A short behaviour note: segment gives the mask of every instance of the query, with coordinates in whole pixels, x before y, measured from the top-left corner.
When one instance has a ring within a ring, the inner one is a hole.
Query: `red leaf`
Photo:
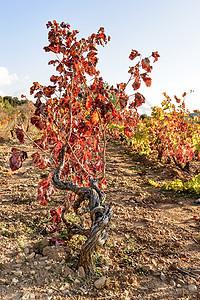
[[[53,218],[51,221],[53,222],[51,223],[54,223],[59,224],[61,221],[61,217],[62,211],[60,207],[56,209],[50,211],[50,213]]]
[[[18,127],[15,132],[16,132],[17,137],[20,142],[20,143],[24,143],[24,131],[20,128]]]
[[[182,96],[184,98],[187,94],[185,91]]]
[[[95,153],[99,151],[99,147],[98,140],[96,139],[94,139],[93,144],[94,151]]]
[[[132,86],[134,90],[135,90],[139,89],[141,84],[141,80],[137,77],[135,81]]]
[[[37,129],[41,130],[43,129],[43,123],[40,117],[38,116],[33,116],[31,119],[31,123],[37,127],[35,128],[39,128]]]
[[[55,189],[51,182],[52,174],[53,173],[49,173],[49,175],[43,181],[39,183],[39,188],[37,190],[37,198],[40,202],[40,204],[47,205],[47,204],[50,200],[52,195],[55,193]]]
[[[124,130],[124,134],[129,138],[133,136],[134,134],[133,130],[129,127],[125,127]]]
[[[136,93],[135,96],[134,106],[135,108],[143,104],[144,102],[145,104],[145,98],[142,94],[138,93]]]
[[[132,50],[130,56],[129,54],[129,59],[132,60],[136,58],[137,56],[141,56],[140,55],[137,50]]]
[[[11,155],[9,162],[10,160],[10,167],[12,171],[14,171],[18,169],[22,166],[23,161],[28,157],[27,154],[28,153],[24,151],[20,151],[22,150],[16,148],[12,148],[12,157]]]
[[[142,68],[148,72],[151,72],[152,67],[150,65],[150,60],[148,58],[144,58],[143,60],[142,58]]]
[[[33,163],[40,169],[45,169],[50,166],[51,166],[50,160],[47,158],[46,157],[44,158],[37,152],[31,155],[31,156],[33,160]]]
[[[46,150],[48,149],[47,144],[47,139],[46,135],[44,135],[39,139],[34,140],[34,141],[41,149]]]
[[[49,98],[54,94],[56,87],[57,86],[47,86],[49,87],[45,87],[43,90],[45,96]]]
[[[155,62],[159,59],[157,58],[161,56],[158,54],[158,51],[154,52],[152,52],[152,56],[155,58],[154,61]]]
[[[153,80],[149,77],[148,77],[146,73],[142,74],[141,73],[141,77],[145,83],[147,87],[150,87],[151,85],[151,81]]]

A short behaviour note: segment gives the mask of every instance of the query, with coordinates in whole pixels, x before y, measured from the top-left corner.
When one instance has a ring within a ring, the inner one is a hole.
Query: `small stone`
[[[145,264],[144,266],[143,264],[143,270],[145,271],[149,271],[153,270],[153,266],[149,264]]]
[[[107,274],[109,270],[109,266],[104,266],[102,271],[104,275]]]
[[[180,247],[181,245],[182,244],[178,241],[175,241],[174,245],[177,247]]]
[[[16,272],[15,270],[13,274],[16,276],[22,276],[22,271],[21,270],[17,270]]]
[[[69,295],[70,291],[69,293],[69,289],[66,289],[61,292],[65,295]]]
[[[66,290],[70,288],[70,284],[67,282],[62,286],[61,286],[60,290],[62,291]]]
[[[83,295],[87,295],[88,293],[88,291],[87,291],[83,288],[80,287],[79,290],[82,296]]]
[[[157,261],[156,263],[155,259],[152,259],[151,261],[154,266],[157,267]]]
[[[43,256],[39,257],[39,258],[40,261],[44,261],[48,259],[48,257],[46,256],[41,257]]]
[[[162,272],[161,271],[160,279],[163,281],[167,280],[166,279],[166,275]]]
[[[25,254],[29,254],[30,252],[29,248],[27,246],[25,249],[24,247],[24,252]]]
[[[30,273],[31,275],[35,275],[36,271],[35,273],[35,270],[31,270]]]
[[[46,270],[50,270],[51,268],[51,266],[49,266],[45,267]]]
[[[182,286],[182,285],[186,284],[185,283],[182,279],[178,278],[177,277],[176,283]]]
[[[75,274],[73,270],[66,266],[64,267],[66,268],[64,268],[62,276],[65,277],[70,276],[68,275],[74,276]]]
[[[12,281],[12,282],[15,286],[19,281],[17,278],[13,278]]]
[[[189,285],[188,286],[188,290],[191,292],[197,292],[197,286],[195,284],[191,284]]]
[[[54,264],[53,267],[53,271],[57,274],[61,274],[62,272],[62,266],[59,264]]]
[[[12,266],[15,268],[19,268],[23,265],[21,264],[16,264]]]
[[[130,239],[130,235],[129,234],[125,234],[126,239]]]
[[[48,296],[49,295],[53,294],[54,290],[53,289],[49,289],[47,292]]]
[[[20,264],[24,263],[25,259],[25,257],[21,257],[21,258],[16,259],[16,263],[19,264]]]
[[[143,291],[149,289],[146,287],[141,286],[140,285],[139,290]]]
[[[162,285],[160,287],[161,290],[164,289],[168,288],[168,285],[166,283],[162,283]]]
[[[80,281],[76,278],[73,283],[73,285],[79,285],[80,283]]]
[[[176,282],[174,280],[170,280],[170,282],[169,282],[172,287],[175,287],[176,286]]]
[[[29,292],[25,292],[22,297],[21,300],[34,300],[35,298],[35,297],[34,293]]]
[[[38,252],[39,249],[39,252],[45,247],[49,245],[49,239],[50,238],[46,237],[44,239],[39,242],[36,243],[33,248],[35,251],[36,252]]]
[[[99,279],[94,282],[95,287],[98,289],[102,288],[104,286],[107,279],[106,276],[102,276],[104,277],[100,277]]]
[[[181,288],[181,284],[177,284],[177,288]]]
[[[81,278],[85,277],[85,272],[83,267],[81,265],[78,269],[78,270],[77,274],[79,278]]]
[[[35,255],[35,252],[33,252],[26,258],[29,260],[33,259]]]

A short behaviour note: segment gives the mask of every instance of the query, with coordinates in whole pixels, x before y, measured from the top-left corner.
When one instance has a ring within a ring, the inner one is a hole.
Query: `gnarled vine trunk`
[[[76,234],[85,235],[87,238],[86,242],[83,245],[80,252],[80,265],[82,265],[86,273],[93,272],[94,268],[93,255],[94,250],[98,247],[101,247],[105,242],[107,238],[107,234],[105,230],[109,223],[112,215],[112,211],[110,205],[104,203],[106,197],[104,192],[99,189],[97,185],[97,181],[90,177],[90,187],[81,187],[71,182],[63,181],[61,178],[61,173],[65,163],[66,146],[64,146],[61,151],[61,158],[60,165],[56,168],[52,177],[52,182],[55,187],[62,190],[66,190],[74,192],[78,196],[76,200],[73,205],[74,210],[78,215],[78,210],[83,202],[87,200],[91,221],[91,227],[87,229],[77,224],[72,224],[64,219],[64,221],[67,227],[68,236],[69,238]]]

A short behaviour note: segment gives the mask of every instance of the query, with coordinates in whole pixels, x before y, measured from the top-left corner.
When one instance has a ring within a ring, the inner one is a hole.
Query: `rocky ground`
[[[22,168],[14,172],[9,171],[9,158],[12,147],[21,147],[17,141],[6,142],[2,139],[0,145],[0,201],[1,205],[0,218],[0,299],[100,299],[200,299],[200,222],[192,218],[200,215],[200,206],[194,202],[198,195],[184,194],[166,191],[148,184],[149,179],[159,182],[172,180],[176,177],[189,175],[178,172],[174,167],[157,162],[154,157],[141,157],[136,154],[130,155],[129,151],[125,146],[109,143],[108,147],[107,180],[108,186],[106,192],[108,202],[112,204],[114,213],[109,230],[109,239],[104,248],[95,254],[96,272],[90,276],[86,275],[81,267],[77,267],[78,252],[84,239],[80,237],[74,238],[63,246],[59,246],[58,240],[65,236],[65,227],[61,228],[61,233],[48,233],[47,228],[51,218],[49,214],[50,209],[58,207],[66,196],[66,193],[57,193],[48,206],[42,206],[37,202],[35,190],[44,172],[38,170],[32,165],[30,155]],[[199,163],[194,161],[191,176],[198,172]],[[26,151],[30,150],[27,142],[24,147]],[[69,218],[75,218],[72,211]]]

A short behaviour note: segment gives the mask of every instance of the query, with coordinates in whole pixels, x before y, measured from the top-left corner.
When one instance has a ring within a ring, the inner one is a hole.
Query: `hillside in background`
[[[29,121],[30,117],[34,110],[34,105],[32,101],[22,99],[18,99],[17,97],[8,96],[2,97],[0,95],[0,139],[3,140],[7,140],[13,137],[13,134],[16,124],[21,123],[22,123],[26,130],[29,126],[30,125]]]

